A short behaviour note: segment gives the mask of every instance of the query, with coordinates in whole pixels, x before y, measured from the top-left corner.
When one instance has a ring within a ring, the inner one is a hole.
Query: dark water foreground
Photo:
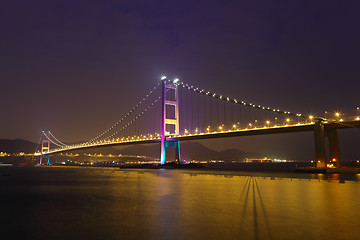
[[[281,173],[237,172],[226,172],[206,170],[162,169],[149,170],[63,167],[43,167],[9,168],[0,168],[0,189],[1,239],[181,239],[357,239],[360,234],[360,175],[338,175]]]

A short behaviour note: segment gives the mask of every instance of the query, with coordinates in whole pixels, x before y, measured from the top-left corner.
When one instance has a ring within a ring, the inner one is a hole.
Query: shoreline
[[[248,170],[236,169],[202,168],[189,168],[185,169],[173,168],[139,168],[137,167],[129,168],[90,166],[72,166],[50,165],[45,165],[41,166],[37,165],[38,166],[23,167],[25,166],[17,167],[0,167],[0,178],[9,179],[15,176],[18,176],[29,173],[33,176],[37,176],[41,172],[52,174],[58,171],[67,172],[72,175],[73,174],[77,175],[81,172],[89,172],[107,175],[108,177],[110,172],[117,175],[117,173],[155,174],[156,175],[167,176],[172,173],[189,175],[190,177],[211,175],[228,178],[244,178],[264,178],[271,180],[282,179],[297,180],[295,179],[309,181],[313,180],[320,181],[344,183],[349,181],[354,182],[360,182],[360,174],[352,173],[332,173],[306,172],[284,171],[278,171],[259,169]],[[47,176],[42,174],[38,176]]]
[[[235,164],[200,164],[194,163],[181,165],[174,163],[167,163],[163,165],[147,164],[114,165],[112,166],[86,165],[41,165],[43,166],[36,165],[33,167],[65,167],[88,168],[98,168],[119,169],[124,170],[128,169],[141,170],[154,170],[158,169],[175,170],[197,170],[201,171],[203,170],[231,172],[246,172],[281,173],[289,173],[300,174],[304,173],[309,174],[360,174],[360,168],[356,167],[351,167],[343,166],[340,168],[319,168],[308,166],[299,166],[299,164],[277,163],[266,164],[262,163],[252,164],[247,163]],[[25,166],[16,166],[19,167],[27,167]],[[300,165],[306,165],[305,163]]]

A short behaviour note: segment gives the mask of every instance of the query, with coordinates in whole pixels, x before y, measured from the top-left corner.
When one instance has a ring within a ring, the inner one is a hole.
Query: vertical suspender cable
[[[219,119],[219,100],[217,97],[216,104],[216,114],[217,112],[216,116],[217,114],[217,119],[216,126],[218,126],[220,124]]]
[[[200,106],[199,108],[200,102],[200,98],[199,100],[200,95],[198,94],[196,94],[196,99],[197,115],[197,126],[196,126],[198,129],[199,130],[201,129],[200,124]]]
[[[226,127],[227,124],[226,119],[226,101],[222,101],[224,102],[223,107],[224,108],[223,113],[223,125],[224,123]]]
[[[213,106],[213,103],[212,105],[213,98],[211,98],[213,97],[209,98],[210,104],[209,103],[210,109],[210,124],[208,125],[213,126],[213,108],[212,110]]]

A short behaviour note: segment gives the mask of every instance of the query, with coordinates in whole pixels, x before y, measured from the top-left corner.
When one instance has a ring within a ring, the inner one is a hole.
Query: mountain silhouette
[[[22,152],[29,153],[34,153],[38,144],[22,139],[0,139],[0,152],[13,153],[18,153]]]
[[[180,147],[181,151],[181,155],[182,159],[187,160],[213,160],[236,161],[240,161],[246,158],[261,158],[265,157],[263,154],[250,152],[246,152],[236,149],[231,149],[222,151],[218,151],[208,148],[200,143],[196,142],[182,142]],[[158,158],[160,153],[160,144],[156,145],[152,144],[153,145],[137,145],[129,146],[120,150],[119,149],[119,153],[126,155],[137,155],[154,157]],[[171,147],[169,152],[170,158],[172,153],[175,154],[173,150],[171,153]]]

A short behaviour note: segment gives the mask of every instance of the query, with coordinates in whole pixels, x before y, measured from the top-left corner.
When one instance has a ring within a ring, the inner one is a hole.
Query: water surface
[[[2,239],[182,239],[355,239],[359,236],[360,208],[359,204],[360,194],[359,175],[340,175],[244,172],[226,172],[206,170],[140,170],[130,169],[126,170],[103,168],[51,167],[7,168],[0,168],[0,203]]]

